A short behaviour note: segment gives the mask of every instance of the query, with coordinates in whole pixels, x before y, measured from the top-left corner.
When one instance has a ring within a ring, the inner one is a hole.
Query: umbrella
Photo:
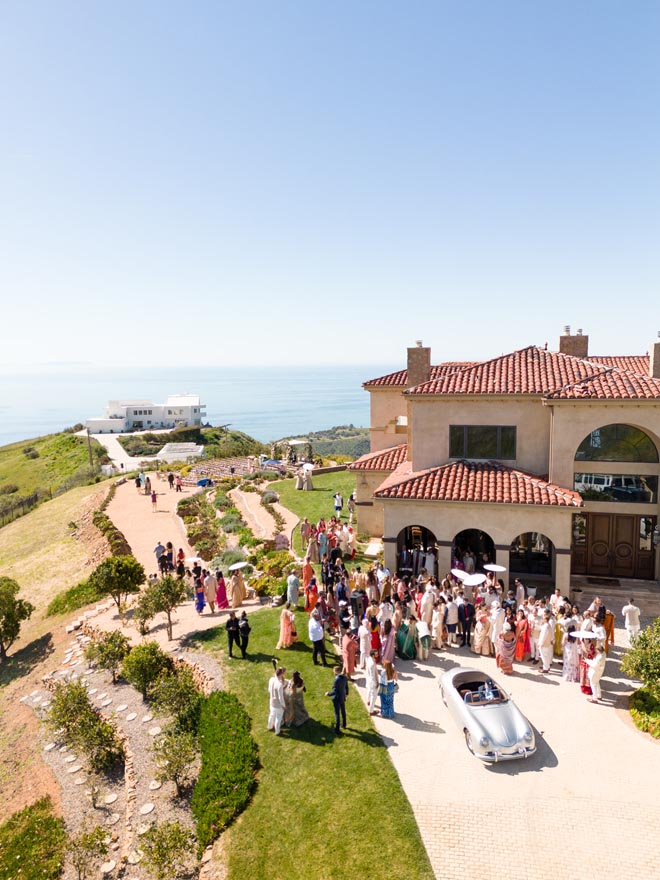
[[[303,464],[303,470],[308,470],[310,471],[314,469],[315,465],[312,463],[307,463]]]
[[[232,565],[228,568],[228,571],[234,571],[239,570],[247,566],[249,564],[243,560]]]
[[[487,564],[482,567],[486,570],[493,572],[502,572],[506,571],[506,567],[496,564]]]
[[[477,574],[468,575],[464,580],[464,585],[472,587],[473,586],[478,586],[486,581],[486,576],[482,574]]]
[[[591,631],[583,630],[577,630],[569,634],[570,636],[575,638],[590,639],[595,639],[599,636]]]
[[[460,580],[464,580],[468,577],[468,573],[463,570],[458,569],[454,568],[455,569],[451,569],[451,574],[456,578]]]
[[[197,562],[199,562],[200,563],[204,561],[198,556],[194,556],[190,557],[186,557],[185,561],[187,565],[188,564],[193,564]]]

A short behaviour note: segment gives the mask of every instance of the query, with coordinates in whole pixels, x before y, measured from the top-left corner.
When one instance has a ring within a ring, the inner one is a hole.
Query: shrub
[[[226,510],[234,505],[233,503],[226,493],[218,491],[213,502],[215,507],[220,510]]]
[[[98,641],[89,643],[84,655],[88,661],[94,662],[101,668],[111,672],[113,685],[116,681],[116,674],[130,650],[130,644],[127,638],[118,630],[103,633]]]
[[[163,735],[155,741],[152,748],[157,766],[156,779],[161,782],[172,781],[175,785],[177,797],[181,797],[194,777],[194,767],[197,751],[194,735],[190,732],[181,729],[171,724],[166,729]]]
[[[182,666],[167,674],[161,675],[152,687],[151,697],[157,710],[174,716],[180,727],[194,731],[197,727],[200,704],[202,697],[195,684],[192,670],[186,666]]]
[[[106,832],[100,825],[92,829],[84,824],[80,831],[71,837],[67,844],[67,848],[71,862],[76,872],[78,880],[85,880],[87,873],[97,866],[102,857],[108,853],[108,846],[106,842]]]
[[[636,638],[633,645],[624,656],[621,665],[622,671],[626,674],[643,682],[651,695],[660,700],[660,618],[656,618],[651,625],[642,630]]]
[[[90,576],[89,583],[102,596],[110,595],[119,610],[123,597],[139,592],[140,586],[144,583],[145,575],[143,566],[132,556],[121,556],[117,557],[111,557],[101,562]]]
[[[23,447],[23,454],[29,459],[35,459],[39,458],[39,453],[34,447],[30,446]]]
[[[199,739],[202,755],[202,764],[199,776],[191,801],[191,806],[196,822],[199,845],[203,848],[210,844],[219,834],[247,806],[256,782],[256,773],[258,762],[258,750],[250,731],[250,718],[242,705],[233,694],[217,690],[202,702],[199,730]]]
[[[239,513],[230,513],[224,515],[220,520],[220,524],[224,532],[231,534],[236,532],[245,525]]]
[[[261,569],[263,573],[273,577],[282,577],[285,567],[292,562],[290,554],[285,550],[276,550],[268,553],[261,561]]]
[[[6,659],[7,652],[19,636],[22,623],[30,617],[36,608],[28,601],[17,597],[21,588],[15,580],[2,576],[0,580],[0,661]]]
[[[55,817],[50,798],[45,797],[11,816],[7,821],[0,825],[0,880],[57,880],[61,874],[66,842],[66,836],[63,819]]]
[[[186,860],[193,843],[193,835],[178,822],[165,822],[159,825],[154,825],[141,837],[141,844],[144,854],[144,860],[148,868],[157,880],[168,880],[172,877],[180,876],[184,869]]]
[[[161,650],[157,643],[152,641],[134,647],[125,659],[123,665],[123,676],[142,694],[143,700],[147,699],[149,689],[161,674],[172,669],[173,664],[171,658]]]
[[[19,486],[14,483],[4,483],[0,488],[0,495],[6,495],[13,494],[19,491]]]
[[[224,571],[237,562],[245,561],[246,557],[242,550],[238,548],[233,548],[225,551],[219,558],[219,562],[216,567],[221,569]]]
[[[639,729],[650,734],[656,738],[660,738],[660,701],[646,689],[642,688],[631,695],[629,703],[631,717],[636,725]]]
[[[264,505],[271,504],[275,503],[279,501],[279,497],[278,493],[272,490],[265,490],[262,495],[262,501]]]

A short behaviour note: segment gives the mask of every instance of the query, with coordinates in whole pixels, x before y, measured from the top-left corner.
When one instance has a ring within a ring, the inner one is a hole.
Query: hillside
[[[98,443],[92,441],[93,468],[90,472],[87,439],[65,432],[14,443],[0,448],[0,525],[5,524],[39,502],[50,498],[65,490],[93,482],[99,471],[99,464],[108,459],[105,451]]]
[[[206,459],[235,457],[268,453],[268,447],[246,434],[237,430],[231,431],[216,427],[205,428],[189,427],[181,427],[168,432],[155,434],[149,433],[134,435],[129,434],[116,437],[124,449],[129,454],[136,457],[156,455],[166,443],[194,442],[205,446],[205,455]]]
[[[335,455],[356,458],[370,451],[369,429],[356,427],[351,424],[333,427],[322,431],[310,432],[304,435],[290,436],[281,439],[308,439],[312,444],[313,454],[326,458]]]

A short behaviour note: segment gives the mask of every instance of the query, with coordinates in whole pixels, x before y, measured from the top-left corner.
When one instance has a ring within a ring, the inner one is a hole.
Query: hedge
[[[660,702],[643,687],[630,696],[629,701],[630,715],[636,726],[641,730],[650,734],[656,738],[660,738]]]
[[[256,784],[256,773],[258,765],[258,748],[251,734],[251,719],[238,699],[232,694],[218,690],[202,701],[199,725],[199,741],[202,757],[201,771],[192,796],[191,807],[196,822],[198,843],[202,849],[212,843],[227,826],[246,808]]]
[[[66,837],[63,819],[55,817],[50,797],[45,797],[11,816],[7,821],[0,825],[0,880],[55,880],[60,876],[63,866]]]

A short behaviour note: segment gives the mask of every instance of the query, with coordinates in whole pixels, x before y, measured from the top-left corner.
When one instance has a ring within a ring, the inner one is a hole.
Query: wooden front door
[[[629,578],[653,578],[654,552],[642,550],[639,545],[640,516],[621,514],[592,513],[588,515],[587,538],[587,557],[586,574],[595,576]]]

